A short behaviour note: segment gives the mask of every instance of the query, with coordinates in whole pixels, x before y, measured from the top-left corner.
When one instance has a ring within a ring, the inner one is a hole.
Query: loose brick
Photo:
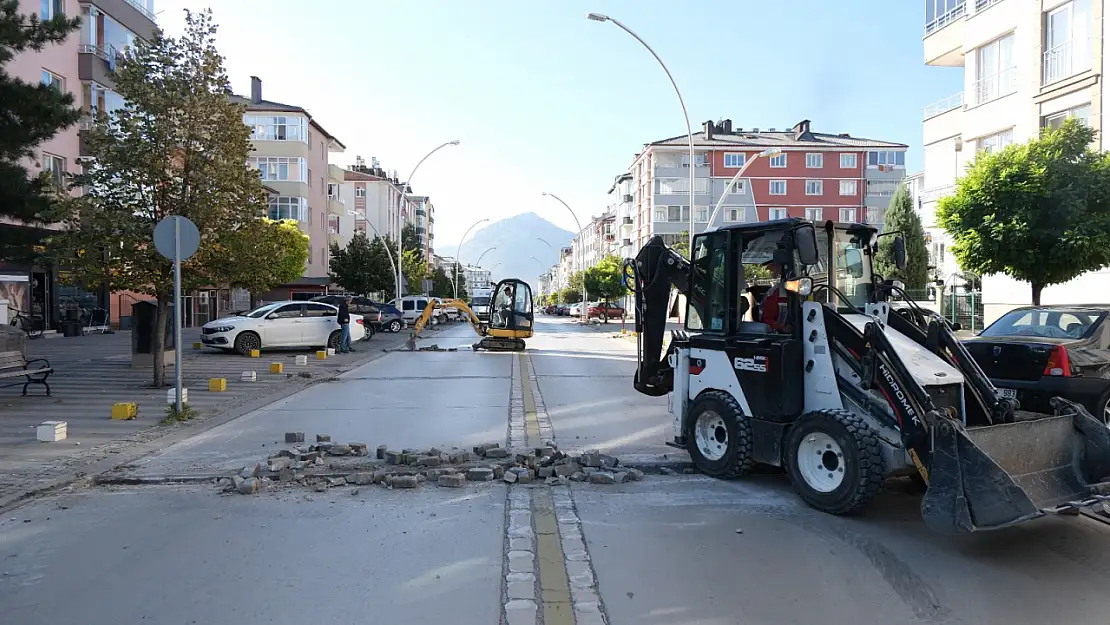
[[[535,450],[535,456],[540,457],[552,457],[555,450],[551,447],[544,446],[546,447],[537,447]]]
[[[498,479],[502,478],[505,473],[505,469],[503,466],[495,464],[490,467],[493,472],[494,479]]]
[[[316,437],[316,441],[319,442],[331,442],[331,436],[326,434],[317,434]]]
[[[519,484],[529,484],[533,482],[533,476],[530,474],[518,474],[518,478],[517,480]]]
[[[437,455],[430,455],[417,458],[416,464],[419,466],[428,467],[438,467],[441,463],[441,458]]]
[[[357,472],[348,475],[346,479],[348,483],[358,485],[366,485],[373,484],[375,481],[373,472]]]
[[[569,476],[570,481],[582,482],[586,481],[587,477],[585,473],[580,471],[576,472]]]
[[[498,447],[496,448],[492,448],[485,451],[485,457],[493,459],[506,458],[509,456],[508,450],[503,448]]]
[[[305,434],[302,432],[286,432],[285,435],[285,443],[303,443],[305,440]]]
[[[507,483],[516,483],[518,479],[518,475],[512,472],[508,472],[503,475],[502,479]]]
[[[537,469],[537,476],[541,478],[545,478],[553,476],[555,473],[555,467],[541,467]]]
[[[466,475],[455,473],[453,474],[446,474],[440,475],[437,482],[439,486],[443,487],[458,488],[464,486],[466,479]]]
[[[618,484],[624,483],[628,477],[628,473],[621,471],[622,472],[617,472],[613,474],[614,482]]]
[[[335,444],[326,452],[330,455],[339,456],[346,456],[352,454],[352,449],[350,445],[342,444]]]
[[[612,484],[616,482],[613,474],[606,472],[597,472],[589,475],[589,482],[593,484]]]
[[[237,490],[240,494],[247,495],[257,493],[260,489],[262,484],[260,479],[256,477],[248,477],[250,478],[244,479],[237,484]]]
[[[415,488],[418,486],[419,482],[416,475],[398,475],[393,477],[390,485],[394,488]]]
[[[279,480],[283,482],[290,482],[295,480],[296,476],[295,472],[290,468],[285,468],[280,471],[279,476]]]
[[[640,481],[643,479],[644,475],[643,471],[634,468],[630,468],[627,472],[629,481]]]
[[[283,457],[269,459],[269,471],[281,471],[292,466],[294,462],[293,458]]]
[[[246,466],[240,471],[239,476],[244,479],[253,478],[258,478],[261,473],[261,463],[257,463],[252,466],[250,465]]]
[[[494,474],[493,469],[487,468],[478,467],[472,468],[467,472],[467,479],[470,481],[490,481],[494,479]]]
[[[368,445],[365,443],[359,443],[349,443],[353,455],[362,456],[368,456]]]
[[[386,460],[386,452],[388,451],[388,447],[385,445],[381,445],[376,448],[376,458],[380,460]]]
[[[347,484],[347,480],[346,477],[340,476],[338,477],[333,477],[328,479],[328,486],[341,486]]]
[[[403,453],[399,452],[389,451],[384,451],[384,458],[388,464],[393,465],[399,465],[404,464],[405,456]]]
[[[471,452],[467,451],[462,451],[455,453],[448,455],[448,461],[453,464],[465,463],[470,461],[472,456]]]
[[[583,453],[579,459],[579,461],[583,466],[596,468],[602,466],[601,455],[598,451],[588,451]]]
[[[556,476],[568,476],[580,471],[578,464],[570,463],[572,464],[554,465],[554,472]]]

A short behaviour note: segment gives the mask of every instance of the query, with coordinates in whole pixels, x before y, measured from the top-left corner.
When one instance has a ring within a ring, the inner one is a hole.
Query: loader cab
[[[488,326],[493,336],[528,338],[533,335],[534,309],[532,293],[529,285],[520,279],[505,279],[498,282],[491,295]]]

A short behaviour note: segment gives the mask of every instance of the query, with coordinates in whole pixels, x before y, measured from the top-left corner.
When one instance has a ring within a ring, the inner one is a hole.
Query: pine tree
[[[19,53],[41,50],[48,46],[60,43],[80,27],[80,19],[60,15],[50,20],[40,21],[37,15],[19,14],[19,0],[1,0],[0,5],[0,109],[4,114],[0,116],[0,222],[8,220],[29,225],[40,224],[50,205],[55,185],[66,181],[52,181],[45,171],[33,178],[26,167],[27,159],[35,158],[35,148],[78,121],[82,112],[75,107],[73,94],[37,82],[30,83],[10,75],[2,69]],[[0,223],[0,259],[27,260],[46,231],[40,229],[6,226]]]

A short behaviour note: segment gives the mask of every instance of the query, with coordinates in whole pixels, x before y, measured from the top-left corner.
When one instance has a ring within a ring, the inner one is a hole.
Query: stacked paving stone
[[[310,487],[319,492],[325,492],[330,488],[349,485],[359,486],[378,485],[393,489],[413,489],[428,481],[447,488],[461,488],[469,482],[484,483],[499,480],[512,484],[530,484],[539,480],[548,485],[566,484],[568,480],[598,484],[614,484],[643,479],[643,472],[633,468],[620,467],[618,459],[595,451],[588,451],[573,457],[561,452],[550,440],[540,447],[516,454],[496,443],[478,445],[469,450],[412,449],[392,450],[385,446],[378,446],[372,458],[367,443],[332,443],[330,435],[317,435],[315,444],[304,445],[304,433],[286,433],[286,442],[295,445],[269,456],[265,462],[244,467],[239,474],[219,481],[226,491],[249,495],[271,485],[282,487]]]

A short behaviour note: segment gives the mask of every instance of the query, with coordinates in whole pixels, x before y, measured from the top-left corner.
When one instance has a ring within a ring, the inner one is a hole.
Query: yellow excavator
[[[489,322],[484,324],[466,303],[459,299],[430,299],[428,305],[416,321],[406,345],[409,350],[415,350],[416,339],[432,317],[436,308],[456,308],[464,315],[481,339],[472,346],[472,350],[501,351],[517,352],[525,349],[525,339],[533,337],[534,331],[534,316],[532,292],[529,285],[520,279],[508,278],[498,282],[492,294],[490,303]]]

